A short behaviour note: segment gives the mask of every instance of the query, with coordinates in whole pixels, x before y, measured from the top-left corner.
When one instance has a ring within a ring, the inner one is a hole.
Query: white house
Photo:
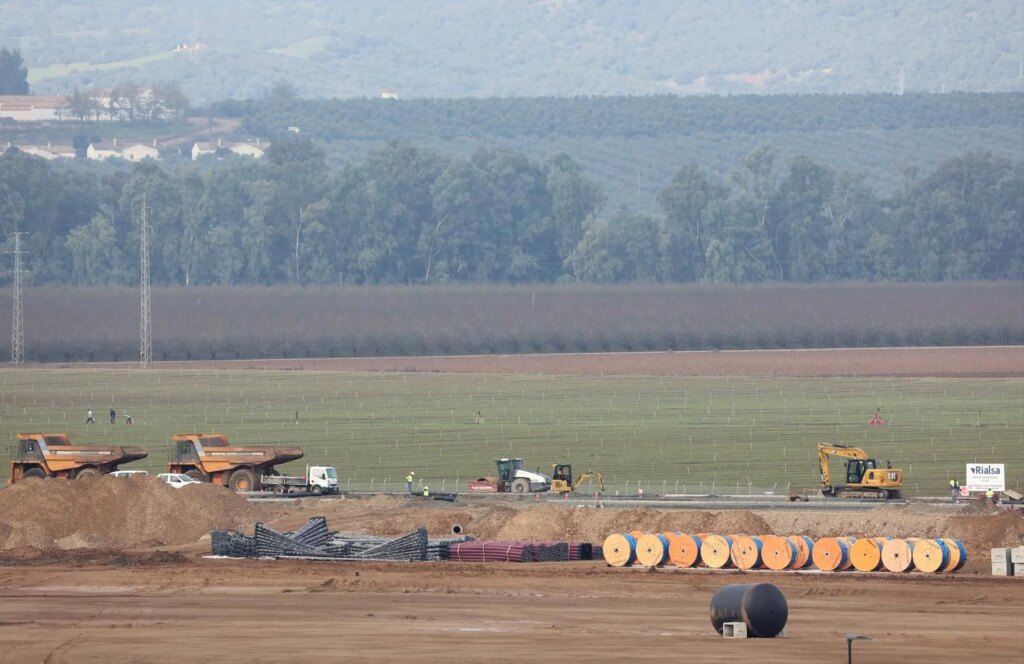
[[[196,142],[191,149],[192,160],[197,160],[203,156],[216,153],[218,150],[225,149],[235,154],[257,158],[262,158],[265,154],[265,149],[269,147],[270,143],[264,143],[258,138],[254,141],[226,142],[222,139],[218,138],[217,142]]]
[[[49,143],[45,145],[30,145],[18,146],[18,150],[24,153],[49,160],[64,159],[74,159],[76,155],[73,147],[65,145],[53,145]]]
[[[87,153],[87,158],[91,160],[105,160],[109,158],[119,158],[122,156],[117,144],[116,137],[111,144],[100,143],[96,144],[92,143],[88,146]]]
[[[155,146],[155,140],[153,145],[146,145],[141,143],[137,143],[124,148],[121,152],[121,157],[129,161],[141,161],[148,158],[150,159],[159,160],[160,156],[159,152]]]
[[[33,122],[61,120],[61,111],[66,105],[66,98],[61,96],[9,95],[0,95],[0,118],[8,118],[18,121]]]
[[[269,147],[270,143],[262,143],[258,137],[255,142],[237,142],[229,144],[228,148],[235,154],[257,158],[262,158],[265,154],[265,149]]]
[[[197,142],[193,144],[191,152],[191,157],[193,161],[197,160],[202,156],[215,153],[218,148],[217,143],[209,142]]]

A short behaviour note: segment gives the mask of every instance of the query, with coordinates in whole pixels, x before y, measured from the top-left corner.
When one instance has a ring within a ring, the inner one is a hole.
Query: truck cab
[[[307,473],[307,478],[311,492],[315,494],[336,494],[340,492],[336,468],[329,466],[310,466]]]

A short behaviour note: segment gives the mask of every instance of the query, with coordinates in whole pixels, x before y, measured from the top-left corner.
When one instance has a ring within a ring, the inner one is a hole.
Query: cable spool
[[[885,569],[891,572],[900,573],[910,571],[913,567],[913,555],[914,543],[910,540],[894,538],[885,542],[882,551],[882,561]]]
[[[669,552],[669,541],[664,535],[660,534],[646,534],[639,539],[636,544],[636,560],[645,566],[652,567],[662,566],[668,560]]]
[[[846,546],[846,556],[843,560],[839,568],[839,571],[844,571],[850,569],[852,566],[852,560],[850,553],[854,544],[858,541],[856,537],[843,536],[836,538],[836,539]]]
[[[720,635],[726,622],[741,622],[746,625],[748,637],[771,638],[782,632],[788,619],[788,605],[782,591],[772,584],[762,583],[760,584],[738,584],[723,586],[713,595],[710,605],[711,623]]]
[[[795,543],[784,537],[769,535],[763,538],[763,543],[761,554],[763,565],[769,569],[776,570],[783,570],[789,568],[796,559],[797,553]]]
[[[451,526],[451,534],[455,535],[459,535],[463,533],[463,528],[460,524],[455,524]]]
[[[679,534],[669,540],[669,559],[675,566],[686,568],[693,567],[700,559],[700,555],[702,543],[699,537],[684,534]]]
[[[953,572],[962,568],[967,560],[967,553],[965,547],[959,540],[952,538],[942,538],[949,549],[950,555],[949,563],[940,571],[945,572]]]
[[[604,541],[602,549],[603,555],[608,564],[615,567],[623,567],[631,565],[636,559],[636,540],[631,534],[611,534]]]
[[[740,569],[747,570],[754,569],[761,566],[762,561],[762,557],[761,553],[763,545],[761,538],[752,536],[742,535],[738,535],[733,538],[733,542],[730,548],[730,558],[734,566]]]
[[[633,530],[628,532],[628,534],[634,538],[635,540],[639,540],[644,534],[647,534],[643,531],[639,530]]]
[[[720,569],[729,566],[730,560],[730,551],[732,544],[732,540],[727,536],[713,534],[709,534],[703,539],[700,551],[701,560],[710,568]]]
[[[861,572],[871,572],[877,570],[881,565],[882,547],[876,539],[868,538],[862,538],[853,545],[850,551],[850,558],[855,569]]]
[[[812,556],[814,566],[823,571],[833,572],[842,570],[844,565],[849,562],[849,550],[846,543],[838,538],[825,537],[815,541]]]
[[[950,563],[950,551],[947,545],[940,539],[923,539],[914,545],[913,556],[914,566],[919,570],[926,573],[934,573],[941,570]]]
[[[793,543],[796,549],[796,557],[791,566],[792,569],[803,569],[809,566],[812,561],[814,542],[808,536],[792,535],[787,538]]]

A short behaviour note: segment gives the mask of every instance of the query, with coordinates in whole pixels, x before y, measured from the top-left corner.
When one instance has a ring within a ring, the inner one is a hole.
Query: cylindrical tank
[[[788,604],[781,590],[772,584],[761,583],[759,584],[737,584],[724,586],[717,591],[711,599],[710,610],[712,625],[720,635],[726,622],[742,622],[746,625],[748,637],[771,638],[781,633],[788,620]]]

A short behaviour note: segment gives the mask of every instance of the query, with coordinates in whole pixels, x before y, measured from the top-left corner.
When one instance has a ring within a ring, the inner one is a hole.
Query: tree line
[[[264,160],[227,159],[212,166],[187,166],[166,170],[155,163],[94,169],[92,164],[55,164],[11,150],[0,157],[0,227],[9,246],[14,229],[24,231],[31,284],[129,285],[137,282],[139,222],[144,201],[150,211],[153,283],[166,285],[379,284],[586,282],[760,282],[765,281],[1021,279],[1024,254],[1024,166],[987,153],[971,153],[946,161],[928,175],[909,171],[894,195],[881,197],[860,177],[799,156],[783,164],[771,146],[761,146],[744,157],[727,179],[713,176],[696,164],[683,166],[658,197],[660,215],[606,209],[603,191],[565,154],[538,163],[510,149],[482,149],[467,159],[452,159],[415,147],[391,143],[362,162],[329,172],[321,149],[298,136],[275,141]]]

